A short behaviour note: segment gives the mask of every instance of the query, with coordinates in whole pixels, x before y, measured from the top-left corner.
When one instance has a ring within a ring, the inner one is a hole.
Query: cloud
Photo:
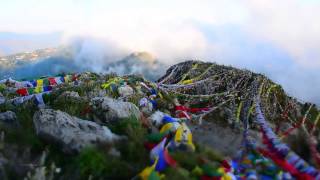
[[[91,37],[75,37],[70,39],[67,47],[71,47],[72,56],[74,63],[78,65],[82,69],[99,73],[105,72],[104,65],[115,61],[119,60],[130,53],[130,52],[119,46],[115,43],[108,40],[99,38],[99,39]]]
[[[205,0],[201,1],[183,0],[172,1],[168,0],[156,1],[148,1],[144,0],[130,1],[121,0],[112,2],[103,0],[81,1],[70,0],[42,1],[33,0],[25,1],[12,0],[1,4],[0,11],[0,29],[8,31],[33,32],[33,33],[59,31],[64,33],[63,43],[74,42],[74,37],[85,36],[95,39],[94,41],[86,40],[77,50],[76,61],[81,67],[100,72],[102,67],[93,65],[103,63],[105,57],[111,61],[132,51],[149,51],[163,62],[170,64],[187,59],[199,59],[218,62],[265,73],[274,80],[282,84],[286,90],[301,99],[320,103],[320,88],[314,84],[320,84],[320,76],[317,72],[320,68],[320,25],[318,21],[320,17],[320,2],[315,0],[246,0],[242,1],[234,0]]]
[[[248,12],[250,12],[250,17],[248,23],[244,26],[247,30],[250,33],[258,38],[267,40],[271,42],[280,49],[284,49],[292,56],[293,60],[303,66],[314,67],[320,68],[320,51],[318,50],[320,47],[320,24],[317,22],[320,17],[320,3],[315,1],[289,0],[277,1],[271,0],[263,0],[259,1],[251,0],[247,0],[247,4]]]

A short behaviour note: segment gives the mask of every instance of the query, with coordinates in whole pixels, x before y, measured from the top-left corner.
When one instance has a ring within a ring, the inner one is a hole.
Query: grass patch
[[[19,125],[18,127],[14,128],[4,128],[1,130],[5,131],[5,135],[6,133],[5,139],[6,143],[17,144],[20,146],[28,146],[32,148],[32,150],[36,150],[38,151],[42,149],[43,149],[44,145],[42,141],[38,138],[34,129],[33,120],[33,115],[36,109],[29,108],[25,108],[22,106],[18,106],[13,109],[12,110],[16,113]]]
[[[121,153],[123,159],[132,165],[133,169],[134,172],[137,173],[143,169],[149,162],[149,154],[145,148],[144,149],[144,144],[147,133],[147,130],[143,127],[142,126],[140,122],[135,116],[131,116],[131,117],[120,120],[119,122],[109,126],[112,132],[122,135],[126,135],[128,139],[127,140],[126,142],[121,142],[116,145],[116,147]]]

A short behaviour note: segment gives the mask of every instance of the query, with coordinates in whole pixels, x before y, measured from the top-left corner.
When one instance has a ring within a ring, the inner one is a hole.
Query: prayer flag
[[[42,87],[43,85],[43,79],[38,79],[37,82],[37,87]]]
[[[43,86],[49,86],[50,85],[49,82],[48,78],[44,79],[43,80]]]
[[[52,77],[50,77],[51,78],[48,78],[50,86],[51,85],[57,85],[56,79]]]
[[[47,92],[52,90],[52,86],[47,86],[43,87],[43,92]]]
[[[15,92],[18,94],[22,96],[27,96],[28,94],[27,88],[23,88],[19,89]]]
[[[30,95],[34,94],[34,88],[29,88],[27,89],[28,91],[29,96]]]
[[[39,93],[43,92],[43,87],[42,86],[39,86],[35,87],[34,91],[35,93]]]

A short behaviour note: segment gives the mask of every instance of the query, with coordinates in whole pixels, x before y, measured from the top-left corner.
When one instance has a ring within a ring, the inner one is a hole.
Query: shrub
[[[102,176],[106,171],[106,167],[107,161],[103,153],[93,148],[87,148],[89,149],[84,149],[78,156],[75,160],[75,162],[78,166],[80,171],[80,175],[88,177],[89,175],[98,176]]]

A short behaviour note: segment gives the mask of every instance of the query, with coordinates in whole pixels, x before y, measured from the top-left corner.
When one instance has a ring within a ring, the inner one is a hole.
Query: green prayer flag
[[[50,84],[48,78],[44,79],[43,80],[43,86],[49,86]]]
[[[34,88],[27,88],[27,90],[29,95],[34,94]]]

